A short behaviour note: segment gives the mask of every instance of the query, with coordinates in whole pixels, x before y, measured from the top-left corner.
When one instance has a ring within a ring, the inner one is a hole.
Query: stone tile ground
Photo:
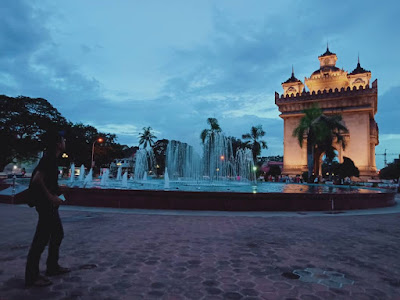
[[[323,216],[299,217],[294,214],[283,217],[246,217],[229,214],[225,216],[207,216],[185,215],[176,216],[110,213],[87,211],[61,211],[65,234],[61,252],[61,263],[72,268],[71,274],[54,278],[51,287],[25,289],[23,280],[26,258],[36,225],[37,217],[33,208],[0,204],[0,299],[211,299],[400,299],[400,213],[390,214],[350,216]],[[295,270],[304,275],[301,279],[292,279]],[[45,269],[43,256],[41,270]]]

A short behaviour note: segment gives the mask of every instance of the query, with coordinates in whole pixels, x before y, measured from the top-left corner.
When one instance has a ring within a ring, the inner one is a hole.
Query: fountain
[[[79,180],[82,181],[84,180],[85,176],[85,168],[83,164],[82,164],[80,168]]]
[[[76,164],[72,163],[70,169],[70,183],[73,183],[74,182],[75,172],[75,165]]]
[[[128,180],[127,182],[128,177],[127,174],[128,176],[127,172],[124,172],[123,177],[122,175],[122,180],[121,185],[122,187],[127,188],[128,186]]]
[[[136,159],[134,173],[134,180],[138,181],[143,180],[147,180],[147,175],[150,171],[154,171],[155,167],[155,159],[154,154],[152,149],[141,149],[136,152],[135,157]]]
[[[146,177],[155,170],[155,157],[152,149],[141,149],[137,151],[133,179],[128,185],[128,175],[126,171],[121,179],[122,167],[118,171],[117,180],[107,180],[108,176],[104,173],[99,187],[97,181],[92,181],[91,169],[85,180],[84,186],[89,186],[93,188],[67,188],[65,192],[69,200],[67,204],[75,205],[101,206],[127,208],[143,208],[205,210],[227,210],[248,211],[271,210],[293,211],[304,210],[328,210],[355,209],[390,206],[395,204],[394,194],[380,190],[319,185],[275,183],[257,183],[254,168],[252,152],[248,149],[238,149],[233,151],[231,140],[222,134],[213,132],[206,137],[203,147],[203,156],[198,155],[190,145],[175,141],[170,141],[167,147],[165,164],[164,181]]]
[[[105,169],[102,175],[100,183],[100,186],[105,187],[103,186],[107,186],[107,184],[109,177],[109,169]]]
[[[169,177],[167,169],[167,167],[165,168],[164,179],[164,189],[169,189],[170,187],[169,181]]]
[[[166,165],[165,174],[168,174],[168,177],[175,180],[177,179],[198,180],[202,177],[201,174],[201,157],[194,151],[193,147],[187,144],[172,140],[168,144],[166,152]]]
[[[222,181],[228,182],[237,180],[239,178],[247,183],[256,182],[255,175],[253,169],[254,165],[252,153],[250,149],[239,149],[235,154],[232,148],[232,143],[230,139],[225,137],[222,133],[211,133],[206,138],[203,147],[203,157],[197,154],[192,147],[184,143],[172,141],[168,144],[166,158],[166,165],[169,177],[174,180],[179,179],[193,181],[202,181],[211,184]]]
[[[121,180],[122,168],[122,166],[119,166],[117,172],[117,178],[115,179],[120,180]]]
[[[90,170],[86,176],[84,180],[85,187],[88,184],[92,183],[93,179],[92,170],[91,168]]]

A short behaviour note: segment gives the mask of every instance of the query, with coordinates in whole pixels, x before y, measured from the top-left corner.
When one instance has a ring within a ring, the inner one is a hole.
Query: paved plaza
[[[61,265],[71,267],[72,272],[64,276],[52,277],[53,285],[42,288],[24,288],[24,271],[26,258],[36,225],[37,217],[35,210],[24,205],[14,205],[0,204],[0,299],[215,299],[400,299],[400,205],[391,208],[333,214],[321,213],[266,213],[192,212],[152,211],[63,207],[60,213],[64,226],[65,236],[61,249]],[[41,259],[41,271],[45,270],[46,250]]]

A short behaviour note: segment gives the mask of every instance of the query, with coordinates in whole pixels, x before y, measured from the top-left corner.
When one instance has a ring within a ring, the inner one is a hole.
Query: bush
[[[382,179],[396,179],[400,177],[400,163],[391,163],[386,167],[380,170],[379,177]]]
[[[334,173],[339,176],[339,178],[343,179],[347,177],[353,177],[351,176],[359,177],[359,170],[354,164],[354,163],[351,159],[347,157],[343,157],[343,163],[339,164],[334,166]]]

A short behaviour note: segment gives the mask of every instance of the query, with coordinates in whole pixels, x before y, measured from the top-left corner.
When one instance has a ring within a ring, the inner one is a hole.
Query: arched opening
[[[320,175],[326,180],[332,180],[332,178],[335,174],[334,175],[335,166],[339,164],[339,153],[337,150],[333,150],[335,155],[333,159],[328,158],[326,154],[327,153],[322,153],[320,157],[319,171],[319,175]]]

